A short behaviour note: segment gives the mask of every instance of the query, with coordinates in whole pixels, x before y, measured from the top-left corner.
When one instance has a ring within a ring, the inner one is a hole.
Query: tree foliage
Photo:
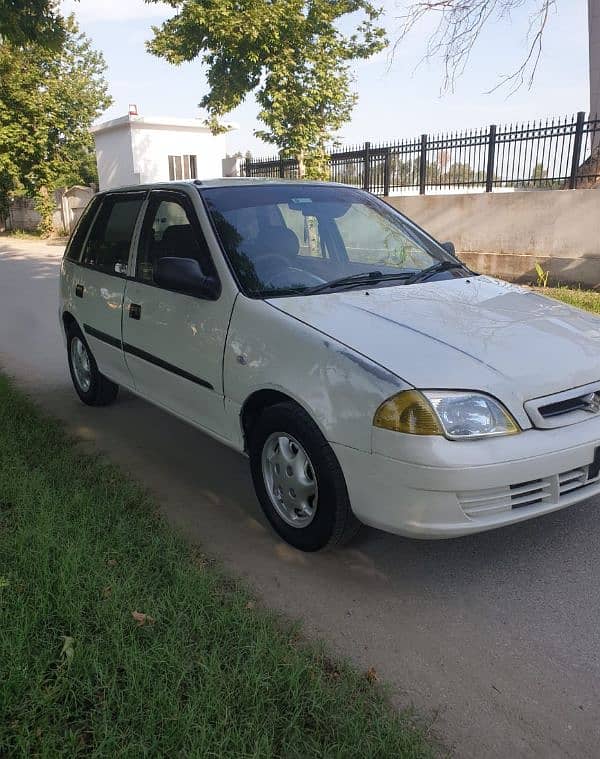
[[[222,118],[242,102],[249,93],[254,93],[260,108],[259,118],[266,127],[255,133],[262,139],[278,147],[283,157],[297,157],[301,175],[316,177],[323,173],[326,150],[340,128],[349,118],[356,99],[352,89],[351,62],[368,58],[385,46],[385,32],[377,23],[381,11],[367,0],[168,0],[177,11],[175,16],[154,29],[154,38],[148,45],[150,52],[175,64],[199,58],[207,66],[209,91],[199,104],[208,111],[208,123],[215,132],[223,129]],[[354,24],[355,31],[348,36],[340,30],[340,21]]]
[[[36,198],[46,226],[51,205],[50,191],[63,184],[87,181],[94,170],[92,159],[92,140],[89,130],[91,123],[111,102],[104,77],[105,65],[102,55],[93,49],[88,38],[80,32],[72,16],[64,21],[65,39],[60,51],[56,52],[36,43],[20,45],[6,41],[0,42],[0,211],[5,210],[10,193],[20,192]]]
[[[542,50],[543,37],[551,12],[555,7],[558,0],[410,0],[406,12],[400,19],[401,25],[399,38],[394,45],[394,51],[423,18],[430,16],[438,16],[438,24],[428,40],[425,59],[441,57],[443,64],[443,90],[453,90],[456,78],[463,73],[477,39],[490,21],[510,20],[512,12],[528,4],[531,8],[526,48],[522,61],[512,73],[504,75],[493,89],[507,85],[514,91],[526,83],[531,88]]]
[[[53,0],[0,0],[0,41],[7,41],[17,45],[24,45],[32,43],[54,50],[59,50],[64,41],[66,32],[64,24],[64,20],[59,11],[58,4]]]

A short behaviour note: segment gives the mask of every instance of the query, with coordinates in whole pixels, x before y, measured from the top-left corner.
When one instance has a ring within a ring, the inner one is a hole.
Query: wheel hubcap
[[[84,392],[88,392],[91,386],[91,367],[89,355],[86,347],[79,337],[74,337],[71,342],[71,355],[72,365],[76,381],[80,388]]]
[[[318,497],[318,488],[313,466],[306,452],[298,441],[287,433],[277,432],[270,435],[264,445],[262,453],[262,473],[267,492],[272,504],[279,515],[288,525],[298,528],[304,528],[313,521],[316,512]]]

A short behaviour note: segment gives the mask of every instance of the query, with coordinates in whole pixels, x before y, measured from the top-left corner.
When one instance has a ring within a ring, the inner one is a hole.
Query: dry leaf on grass
[[[372,684],[378,681],[379,679],[378,675],[376,671],[373,667],[370,667],[366,673],[366,677],[368,681]]]
[[[102,591],[102,597],[106,599],[110,597],[112,593],[112,587],[110,586],[106,586]]]
[[[246,604],[246,609],[247,609],[251,610],[255,608],[255,602],[251,600],[248,600]]]
[[[74,647],[73,649],[74,639],[69,636],[62,636],[63,641],[63,646],[61,652],[61,656],[65,656],[64,657],[66,661],[71,661],[74,655]]]
[[[147,614],[136,611],[133,611],[132,614],[133,619],[137,622],[138,626],[142,626],[146,624],[150,625],[155,623],[155,619]]]
[[[117,560],[113,559],[109,559],[107,562],[107,564],[109,567],[113,567],[117,565],[118,564]]]

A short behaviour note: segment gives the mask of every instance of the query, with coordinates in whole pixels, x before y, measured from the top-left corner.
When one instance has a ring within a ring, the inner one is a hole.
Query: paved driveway
[[[235,572],[248,578],[269,605],[304,620],[309,632],[325,639],[339,654],[349,656],[363,669],[373,666],[393,686],[397,703],[414,707],[434,724],[432,730],[462,757],[598,757],[600,742],[599,598],[600,594],[600,500],[501,531],[444,542],[416,542],[365,529],[347,550],[327,555],[303,555],[285,546],[266,528],[252,491],[247,461],[192,428],[125,392],[115,405],[101,410],[80,405],[71,387],[56,317],[60,247],[0,238],[0,365],[90,445],[107,453],[156,492],[169,518],[191,538],[222,557]]]

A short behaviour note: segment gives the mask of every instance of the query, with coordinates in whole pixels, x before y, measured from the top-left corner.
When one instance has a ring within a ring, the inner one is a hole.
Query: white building
[[[91,129],[95,142],[100,191],[118,186],[165,181],[171,179],[220,178],[222,170],[221,160],[226,156],[225,134],[215,136],[197,119],[183,119],[144,117],[131,114],[96,125]]]

